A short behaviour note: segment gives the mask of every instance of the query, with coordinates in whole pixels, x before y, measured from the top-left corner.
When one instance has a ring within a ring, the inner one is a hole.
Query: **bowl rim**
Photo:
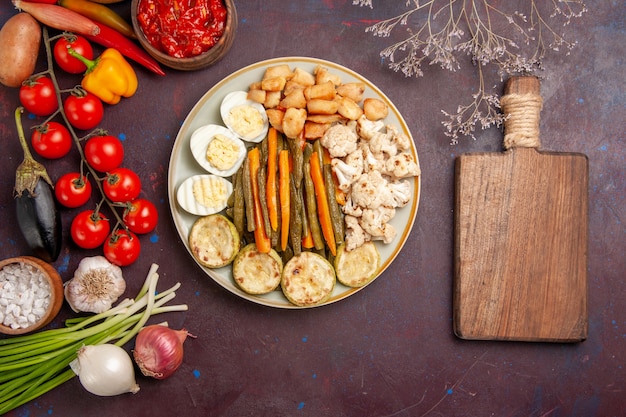
[[[50,295],[51,299],[45,314],[41,317],[39,321],[28,327],[15,329],[0,323],[0,333],[8,335],[19,335],[36,331],[50,323],[56,316],[59,312],[64,299],[63,292],[63,283],[60,275],[56,269],[50,264],[38,258],[31,256],[17,256],[0,260],[0,270],[8,265],[18,263],[24,263],[36,267],[39,271],[43,273],[50,285]]]
[[[131,0],[131,19],[137,40],[140,42],[144,49],[159,61],[166,65],[189,66],[190,69],[196,69],[210,64],[221,58],[220,54],[225,53],[230,47],[233,41],[234,35],[238,22],[236,8],[233,0],[223,0],[227,13],[224,31],[222,35],[216,44],[206,51],[198,55],[192,57],[180,58],[173,57],[159,50],[150,43],[144,33],[137,19],[137,9],[141,0]],[[208,64],[202,61],[209,59]],[[178,67],[173,68],[178,69]]]

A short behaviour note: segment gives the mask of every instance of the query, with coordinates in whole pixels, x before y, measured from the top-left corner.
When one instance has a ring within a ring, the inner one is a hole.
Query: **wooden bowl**
[[[0,321],[0,333],[11,335],[18,335],[33,332],[47,325],[56,317],[59,312],[64,300],[63,291],[63,283],[59,274],[53,266],[38,258],[27,256],[10,258],[0,261],[0,271],[11,265],[22,266],[22,268],[33,267],[37,273],[41,274],[49,284],[49,291],[50,299],[46,309],[42,314],[38,314],[39,319],[26,327],[19,327],[15,328],[5,325]],[[1,306],[3,313],[6,312],[6,307]]]
[[[238,23],[236,10],[234,0],[223,0],[227,10],[225,29],[223,34],[219,41],[209,50],[195,57],[183,58],[175,58],[155,48],[147,39],[137,19],[137,12],[139,4],[141,0],[132,0],[131,5],[131,14],[132,24],[137,38],[142,47],[153,57],[162,64],[173,69],[184,71],[191,71],[201,69],[210,66],[222,58],[228,51],[232,45]]]

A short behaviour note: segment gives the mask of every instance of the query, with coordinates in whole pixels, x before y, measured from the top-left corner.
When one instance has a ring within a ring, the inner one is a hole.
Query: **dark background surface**
[[[374,9],[353,6],[350,0],[310,2],[237,1],[239,27],[233,47],[225,58],[209,69],[188,73],[166,70],[166,77],[155,76],[138,66],[139,88],[135,96],[107,109],[101,126],[113,134],[125,135],[126,165],[138,171],[144,184],[143,195],[157,204],[161,218],[155,233],[142,238],[143,253],[136,263],[124,269],[130,296],[136,293],[152,262],[158,263],[163,287],[182,281],[177,301],[189,304],[189,312],[168,315],[169,326],[186,328],[198,337],[185,343],[185,362],[174,376],[162,382],[138,376],[141,392],[102,399],[84,391],[76,378],[9,414],[16,417],[101,415],[106,416],[423,416],[617,416],[626,413],[626,301],[625,176],[624,172],[626,19],[623,1],[589,2],[590,11],[566,29],[580,44],[570,55],[548,55],[542,83],[544,102],[541,125],[544,149],[585,153],[590,160],[588,292],[589,296],[589,338],[579,344],[556,344],[466,341],[456,338],[452,330],[453,233],[453,196],[454,158],[463,152],[501,151],[502,132],[491,128],[453,147],[443,134],[441,109],[452,111],[472,93],[477,79],[469,64],[456,74],[426,66],[424,79],[407,78],[388,69],[378,53],[392,41],[373,37],[364,29],[377,20],[392,17],[406,10],[403,1],[375,2]],[[181,123],[202,94],[227,74],[254,62],[280,56],[312,56],[336,62],[357,71],[374,83],[392,100],[406,119],[416,144],[422,169],[422,194],[415,226],[398,258],[384,274],[364,290],[338,303],[307,310],[280,310],[257,305],[229,293],[202,273],[187,253],[172,223],[167,196],[167,174],[170,152]],[[17,89],[0,88],[0,135],[2,143],[0,189],[0,258],[29,253],[15,224],[12,196],[14,170],[22,158],[14,127],[13,111],[18,104]],[[69,240],[69,227],[64,228],[64,250],[54,266],[69,280],[80,259],[99,252],[78,250]],[[46,163],[52,178],[77,167],[77,157]],[[0,23],[16,13],[6,0],[0,8]],[[66,304],[53,327],[70,314]],[[115,8],[128,17],[128,4],[118,4]],[[75,212],[64,210],[66,226]],[[67,77],[63,85],[70,86],[78,79]],[[26,129],[37,121],[25,119]]]

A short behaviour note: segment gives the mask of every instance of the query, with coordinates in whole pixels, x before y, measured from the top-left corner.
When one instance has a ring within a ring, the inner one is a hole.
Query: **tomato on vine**
[[[74,93],[70,94],[64,101],[64,109],[69,122],[73,126],[78,129],[85,130],[89,130],[95,128],[102,121],[104,114],[104,107],[101,100],[93,94],[82,90],[80,94]]]
[[[139,177],[135,172],[130,169],[122,167],[110,170],[102,184],[104,195],[114,202],[120,202],[122,203],[131,201],[138,197],[141,191],[141,182]]]
[[[36,153],[47,159],[58,159],[68,154],[72,147],[73,143],[72,137],[68,129],[62,124],[54,121],[50,121],[34,129],[31,135],[31,143]]]
[[[123,222],[127,225],[128,229],[137,234],[145,234],[151,232],[156,226],[158,222],[158,212],[155,206],[150,200],[139,198],[128,203],[123,215]]]
[[[141,247],[139,239],[133,232],[122,229],[118,229],[108,238],[103,247],[104,256],[112,263],[119,266],[126,266],[131,264],[136,261],[139,256],[141,249]]]
[[[70,233],[73,240],[78,246],[84,249],[93,249],[102,245],[106,240],[110,232],[110,227],[109,220],[102,214],[93,210],[85,210],[78,214],[73,220],[71,224]]]
[[[48,116],[55,112],[58,108],[58,102],[55,87],[52,79],[46,76],[40,76],[35,78],[30,78],[23,82],[19,92],[19,100],[23,107],[29,112],[39,116]]]
[[[69,73],[74,74],[84,73],[87,69],[86,65],[79,60],[68,53],[68,48],[70,47],[87,59],[93,59],[93,49],[87,38],[72,34],[64,34],[55,44],[53,50],[53,54],[55,61],[60,68]]]
[[[54,187],[55,195],[60,204],[69,208],[77,208],[87,203],[91,197],[92,191],[92,186],[88,179],[84,174],[81,178],[80,172],[72,172],[65,174],[58,179]]]
[[[124,157],[124,148],[121,140],[115,136],[107,135],[91,137],[86,143],[84,149],[85,158],[91,167],[100,172],[108,172],[120,166]]]

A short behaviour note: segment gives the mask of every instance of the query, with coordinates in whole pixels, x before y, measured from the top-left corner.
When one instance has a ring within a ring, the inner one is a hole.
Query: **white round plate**
[[[190,136],[198,128],[209,123],[223,124],[220,114],[220,103],[227,93],[238,90],[246,90],[250,84],[261,80],[267,67],[284,64],[288,64],[292,70],[298,67],[311,72],[319,65],[326,67],[331,73],[339,75],[344,83],[351,82],[363,82],[366,86],[364,97],[373,97],[381,99],[389,105],[389,114],[385,120],[386,124],[392,124],[402,131],[413,141],[407,125],[396,107],[376,86],[359,74],[343,66],[328,61],[305,57],[286,57],[262,61],[238,70],[222,80],[205,93],[192,109],[184,121],[173,146],[168,173],[168,194],[170,207],[175,226],[191,257],[195,260],[189,248],[188,235],[192,225],[198,217],[188,213],[177,204],[176,192],[181,182],[194,175],[206,173],[193,157],[190,148]],[[413,226],[417,212],[420,194],[420,177],[409,178],[412,194],[412,198],[408,205],[398,210],[391,223],[399,233],[391,244],[376,243],[381,256],[381,264],[377,276],[378,278],[397,256],[404,245]],[[210,269],[202,266],[196,261],[199,267],[216,282],[229,291],[245,299],[259,304],[279,308],[292,309],[311,308],[295,306],[288,301],[279,289],[268,294],[258,296],[245,293],[238,288],[233,280],[231,266],[215,269]],[[330,299],[321,305],[326,305],[346,298],[367,287],[351,288],[337,283]],[[412,152],[417,162],[417,152],[413,143]]]

